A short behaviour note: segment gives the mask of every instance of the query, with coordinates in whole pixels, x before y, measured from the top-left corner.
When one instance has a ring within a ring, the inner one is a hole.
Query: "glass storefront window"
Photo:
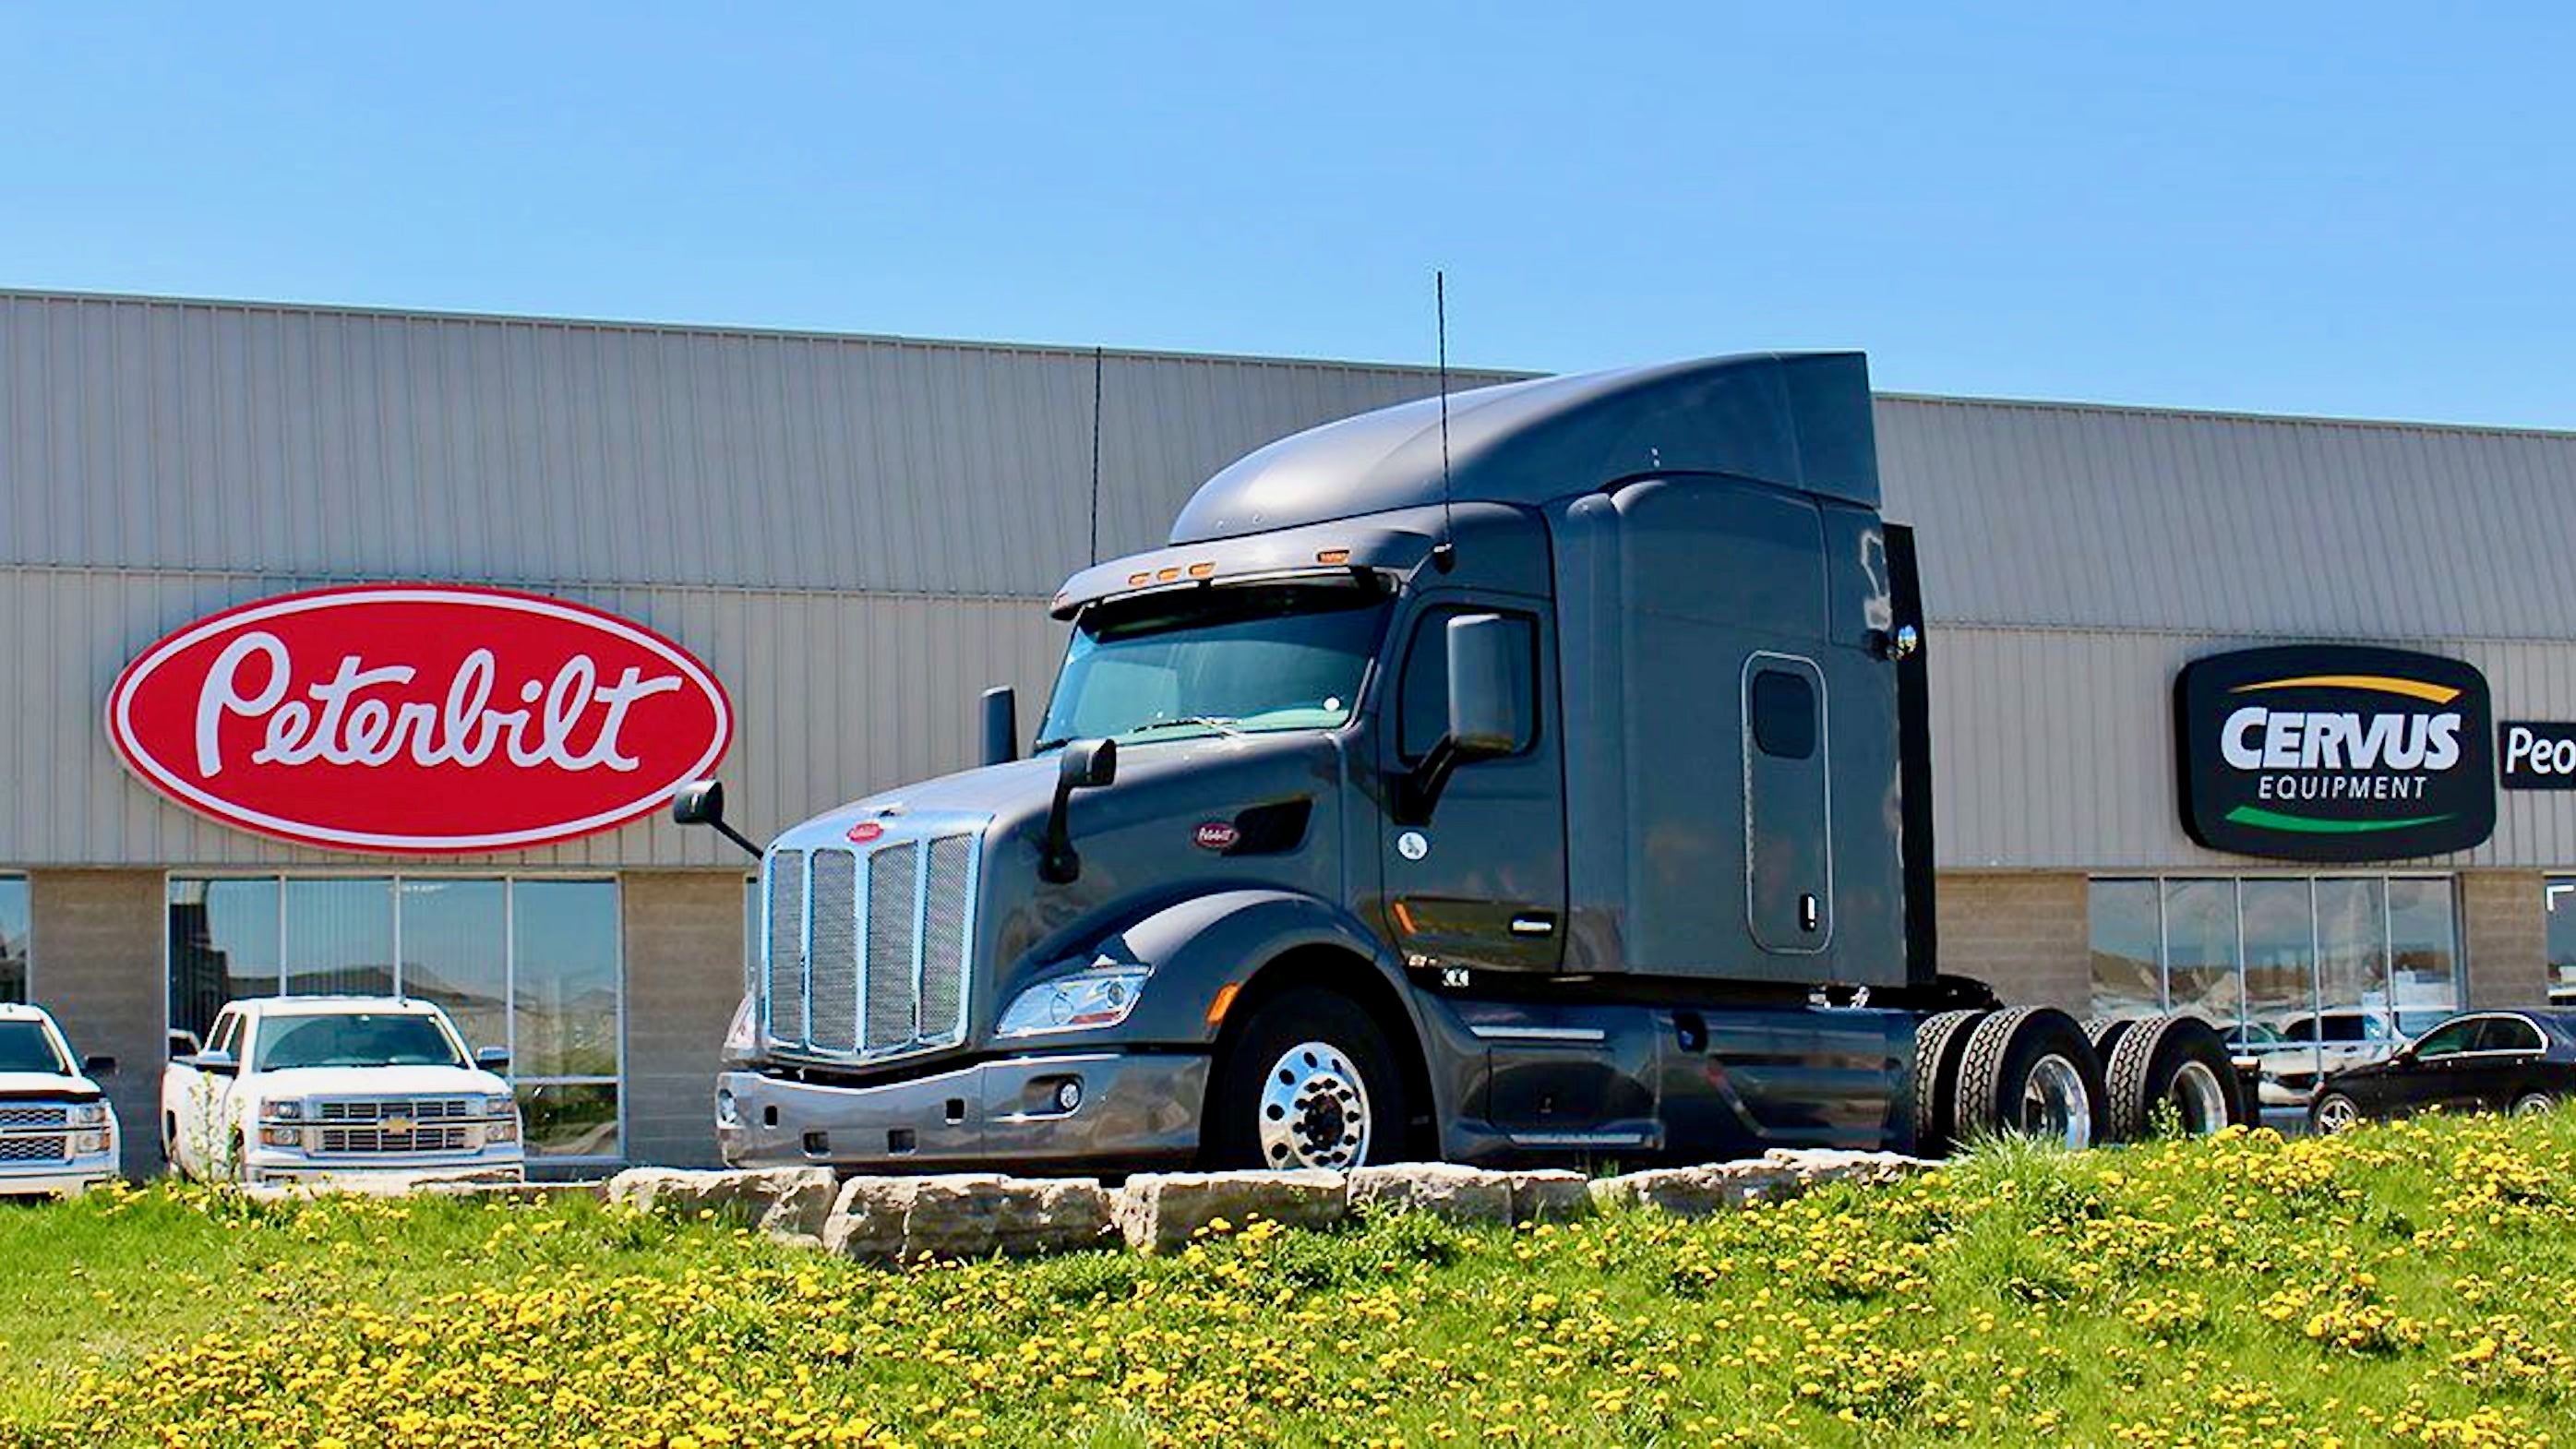
[[[2390,879],[2387,889],[2392,999],[2398,1030],[2410,1038],[2460,1009],[2451,886],[2447,879]]]
[[[2167,997],[2171,1011],[2202,1016],[2232,1038],[2243,1020],[2243,998],[2239,962],[2238,913],[2235,881],[2226,879],[2166,881],[2164,897]]]
[[[447,1010],[472,1048],[501,1047],[512,1054],[511,1076],[526,1114],[531,1155],[609,1159],[621,1155],[622,992],[618,886],[613,880],[497,877],[318,877],[172,878],[169,884],[171,1026],[203,1034],[224,1003],[237,997],[288,994],[403,994],[434,1002]]]
[[[2092,1013],[2098,1016],[2132,1016],[2156,1013],[2162,1009],[2161,924],[2156,880],[2103,880],[2090,882],[2088,912],[2091,925]]]
[[[22,876],[0,876],[0,1002],[24,1002],[28,995],[31,917],[28,881]]]
[[[2390,1006],[2387,967],[2386,881],[2376,878],[2322,878],[2315,882],[2320,1008],[2317,1039],[2330,1043],[2388,1043],[2397,1035],[2395,1016]]]
[[[2576,1006],[2576,877],[2550,878],[2545,884],[2547,987],[2549,1003],[2560,1006]]]

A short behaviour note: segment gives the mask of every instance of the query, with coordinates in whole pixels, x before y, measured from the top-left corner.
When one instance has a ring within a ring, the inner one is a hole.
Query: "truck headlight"
[[[88,1130],[74,1134],[71,1145],[72,1155],[85,1156],[104,1154],[109,1147],[109,1134],[103,1130]]]
[[[1035,985],[1021,992],[1004,1012],[995,1030],[998,1037],[1019,1037],[1048,1033],[1097,1029],[1122,1023],[1132,1012],[1151,973],[1145,966],[1124,966],[1107,969],[1094,969]]]
[[[269,1100],[261,1103],[260,1114],[264,1120],[286,1122],[300,1121],[302,1115],[302,1103],[298,1100]]]
[[[480,1115],[491,1118],[505,1118],[515,1120],[515,1098],[509,1094],[487,1096],[482,1099]]]
[[[68,1110],[67,1125],[74,1129],[92,1129],[105,1127],[109,1120],[109,1107],[104,1101],[73,1103]]]

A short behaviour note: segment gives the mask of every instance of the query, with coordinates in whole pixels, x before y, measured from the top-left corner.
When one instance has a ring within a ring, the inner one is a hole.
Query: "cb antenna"
[[[1437,349],[1441,458],[1442,536],[1432,550],[1432,561],[1439,572],[1445,574],[1455,567],[1454,529],[1451,504],[1451,471],[1449,437],[1448,380],[1446,363],[1445,272],[1435,269],[1435,322]]]
[[[1096,345],[1094,354],[1093,399],[1091,442],[1089,545],[1088,563],[1096,565],[1099,561],[1099,538],[1101,459],[1101,440],[1104,348]]]

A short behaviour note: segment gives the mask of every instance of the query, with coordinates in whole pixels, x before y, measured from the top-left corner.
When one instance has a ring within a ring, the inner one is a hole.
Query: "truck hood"
[[[104,1095],[94,1081],[83,1076],[66,1076],[50,1073],[0,1072],[0,1100],[90,1101]]]
[[[408,1066],[404,1067],[323,1067],[286,1069],[257,1073],[252,1079],[258,1091],[268,1096],[417,1096],[482,1094],[507,1095],[511,1089],[502,1078],[481,1070],[457,1067]]]

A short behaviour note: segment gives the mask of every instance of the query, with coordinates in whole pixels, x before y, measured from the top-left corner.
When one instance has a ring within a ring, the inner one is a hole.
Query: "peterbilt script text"
[[[524,709],[491,708],[498,673],[493,651],[478,647],[465,656],[443,690],[431,699],[370,697],[369,692],[411,686],[419,671],[400,663],[367,669],[357,655],[343,655],[332,677],[305,687],[303,699],[288,699],[295,675],[288,647],[274,634],[254,630],[231,642],[218,656],[199,692],[194,735],[198,773],[210,779],[224,770],[221,725],[227,714],[264,720],[263,743],[248,757],[253,764],[299,766],[319,760],[336,765],[379,767],[406,753],[416,765],[481,765],[499,749],[513,765],[579,772],[601,767],[620,773],[634,771],[641,762],[619,750],[619,733],[636,702],[683,687],[678,675],[644,676],[640,668],[626,667],[613,684],[600,684],[598,666],[587,653],[568,657],[549,682],[530,677],[515,690]],[[265,679],[245,694],[245,668],[255,656],[266,665]],[[577,739],[597,706],[596,733],[584,747]]]

